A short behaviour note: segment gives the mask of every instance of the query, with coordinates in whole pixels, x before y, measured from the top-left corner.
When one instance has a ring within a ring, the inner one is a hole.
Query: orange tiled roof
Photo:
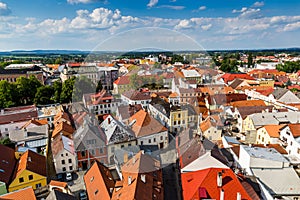
[[[179,96],[176,92],[172,92],[169,96],[171,98],[175,98]]]
[[[214,126],[216,124],[212,122],[209,116],[205,121],[201,122],[200,127],[201,131],[204,132],[209,129],[209,128]]]
[[[279,138],[280,134],[279,133],[281,128],[282,128],[286,125],[265,125],[264,127],[269,135],[270,137]]]
[[[182,181],[183,195],[183,199],[200,199],[205,198],[216,199],[220,199],[220,193],[221,189],[224,191],[224,200],[229,200],[236,199],[238,191],[241,195],[241,199],[245,200],[249,200],[251,199],[241,184],[236,176],[231,169],[213,168],[208,168],[210,169],[201,170],[193,172],[185,173],[181,174]],[[217,181],[218,173],[222,173],[222,187],[217,187]]]
[[[104,165],[97,161],[95,161],[92,165],[90,169],[86,172],[84,176],[84,180],[87,192],[89,199],[110,200],[112,195],[112,192],[110,188],[114,188],[115,187],[115,183],[111,174],[108,168],[107,169]],[[99,190],[98,191],[98,192],[95,191]]]
[[[38,126],[44,125],[48,124],[48,123],[47,119],[39,119],[41,120],[36,119],[32,119],[30,120],[25,124],[21,127],[24,128],[28,127],[30,124],[34,124]]]
[[[3,200],[36,200],[36,197],[33,189],[31,188],[33,187],[29,187],[22,189],[6,194],[2,196],[0,196],[0,199]]]
[[[295,138],[300,137],[300,124],[290,124],[288,125],[292,134]]]
[[[65,182],[63,182],[52,180],[51,180],[49,184],[49,185],[54,186],[65,188],[69,185]]]
[[[52,138],[56,137],[59,133],[63,132],[63,135],[67,136],[72,135],[74,131],[73,127],[66,122],[60,122],[60,123],[56,125],[52,133]]]
[[[231,106],[236,107],[252,106],[266,106],[265,102],[262,100],[244,100],[242,101],[237,101],[230,103]]]
[[[0,145],[0,152],[3,152],[1,153],[0,154],[0,169],[4,170],[0,172],[0,181],[5,183],[8,185],[10,184],[12,176],[13,176],[14,169],[16,165],[17,161],[15,157],[15,150],[4,145]]]
[[[126,85],[130,84],[130,81],[129,76],[120,76],[122,77],[118,77],[118,79],[114,81],[114,84],[119,85]]]
[[[134,121],[133,120],[137,121],[133,124],[132,129],[137,137],[140,137],[157,133],[165,131],[168,129],[161,124],[155,119],[149,115],[149,113],[143,110],[140,110],[132,116],[130,118],[130,122]]]

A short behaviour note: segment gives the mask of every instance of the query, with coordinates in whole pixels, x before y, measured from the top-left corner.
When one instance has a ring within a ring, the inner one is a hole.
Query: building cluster
[[[82,190],[86,191],[87,198],[81,193],[81,199],[139,199],[216,199],[225,200],[238,199],[300,199],[300,102],[299,95],[285,85],[288,80],[296,85],[299,78],[297,73],[289,74],[272,69],[254,69],[246,73],[228,73],[195,64],[189,65],[179,63],[163,66],[159,69],[153,67],[157,61],[155,57],[150,56],[142,60],[119,60],[110,65],[69,63],[60,69],[62,82],[75,75],[85,76],[95,82],[101,80],[104,87],[99,92],[83,94],[81,102],[64,105],[57,104],[41,106],[27,106],[2,109],[0,115],[0,133],[3,140],[9,138],[9,145],[0,145],[0,164],[0,199],[38,199],[42,196],[46,199],[65,199],[78,197],[74,185],[64,182],[82,178]],[[162,88],[151,89],[144,87],[133,87],[132,74],[142,77],[162,78]]]

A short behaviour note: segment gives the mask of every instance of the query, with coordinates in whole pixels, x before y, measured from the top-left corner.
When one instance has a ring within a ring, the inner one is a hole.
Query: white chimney
[[[217,177],[217,185],[218,187],[222,187],[222,172],[218,172]]]
[[[224,191],[225,190],[221,189],[220,194],[220,200],[224,200]]]
[[[237,200],[241,200],[241,196],[240,192],[237,192]]]
[[[128,184],[129,186],[132,182],[132,177],[130,175],[128,178]]]

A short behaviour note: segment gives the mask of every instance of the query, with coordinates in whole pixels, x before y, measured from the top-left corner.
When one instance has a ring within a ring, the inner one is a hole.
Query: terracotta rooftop
[[[73,127],[66,122],[61,122],[55,126],[53,131],[52,134],[52,138],[55,138],[58,134],[63,133],[63,135],[68,136],[72,135],[75,130],[74,131]]]
[[[245,100],[241,101],[236,101],[229,104],[234,107],[249,106],[266,106],[265,102],[262,100]]]
[[[289,127],[291,132],[294,137],[295,138],[300,137],[300,124],[290,124],[288,125]]]
[[[65,188],[67,188],[68,184],[66,182],[62,182],[53,180],[51,180],[49,184],[49,185],[54,186]]]
[[[243,73],[227,73],[222,76],[221,77],[224,81],[226,83],[233,81],[233,80],[238,78],[243,79],[251,80],[255,80],[254,78],[247,74]]]
[[[29,125],[34,124],[37,126],[39,126],[43,125],[48,124],[48,123],[47,119],[39,119],[41,120],[36,119],[32,119],[30,120],[25,124],[21,127],[23,128],[27,128]]]
[[[150,100],[151,98],[150,91],[146,91],[140,90],[142,91],[136,90],[128,90],[130,91],[125,91],[122,95],[130,99],[131,100]]]
[[[280,130],[287,125],[266,125],[264,126],[263,126],[266,130],[270,137],[277,138],[281,137],[280,136]]]
[[[126,85],[130,84],[130,80],[129,76],[122,76],[118,77],[118,79],[114,81],[114,84],[119,85]]]
[[[31,188],[33,187],[29,187],[22,189],[6,194],[5,194],[1,196],[0,197],[1,200],[36,200],[36,197],[33,189]]]
[[[241,196],[241,199],[246,200],[250,200],[250,197],[244,188],[241,184],[236,176],[231,169],[215,168],[208,168],[210,169],[201,170],[193,172],[185,173],[181,174],[183,193],[183,199],[201,199],[205,198],[210,199],[220,199],[221,188],[224,192],[224,200],[231,200],[237,198],[237,193],[239,192]],[[217,182],[218,174],[221,173],[222,179],[222,186],[218,188]]]
[[[157,133],[165,131],[167,131],[167,128],[165,127],[152,117],[151,117],[149,113],[143,110],[140,110],[136,113],[131,117],[130,116],[130,121],[131,123],[134,119],[135,121],[135,122],[132,127],[132,129],[137,137],[141,137]]]

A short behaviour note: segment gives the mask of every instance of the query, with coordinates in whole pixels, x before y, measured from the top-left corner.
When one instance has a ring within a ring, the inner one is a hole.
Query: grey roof
[[[300,120],[300,112],[273,112],[269,113],[258,113],[252,114],[249,116],[252,120],[255,127],[256,127],[273,124],[271,125],[277,125],[281,123],[298,123]]]
[[[228,143],[233,144],[240,144],[240,142],[235,138],[237,137],[234,137],[224,136],[224,138]]]
[[[273,148],[266,148],[254,147],[250,147],[246,145],[242,145],[245,150],[251,157],[263,159],[275,161],[286,163],[289,163],[289,161],[281,154],[275,149]]]
[[[275,107],[271,106],[241,106],[243,107],[238,107],[236,108],[240,114],[242,118],[243,119],[244,119],[249,115],[255,113],[262,113],[262,111],[268,110],[270,111]]]
[[[30,127],[26,129],[16,130],[9,132],[9,139],[15,142],[29,141],[41,139],[48,138],[48,126],[47,124],[45,125],[34,127]]]
[[[299,196],[300,192],[300,180],[297,174],[293,168],[270,169],[265,169],[261,168],[259,169],[252,169],[253,173],[263,184],[270,193],[272,195],[283,195],[281,196],[288,195],[295,195]]]
[[[47,197],[46,200],[76,200],[77,198],[75,196],[68,194],[62,192],[54,189],[54,190],[51,191]]]
[[[274,90],[272,94],[275,98],[275,99],[279,99],[286,94],[289,90],[284,88],[278,88]]]

